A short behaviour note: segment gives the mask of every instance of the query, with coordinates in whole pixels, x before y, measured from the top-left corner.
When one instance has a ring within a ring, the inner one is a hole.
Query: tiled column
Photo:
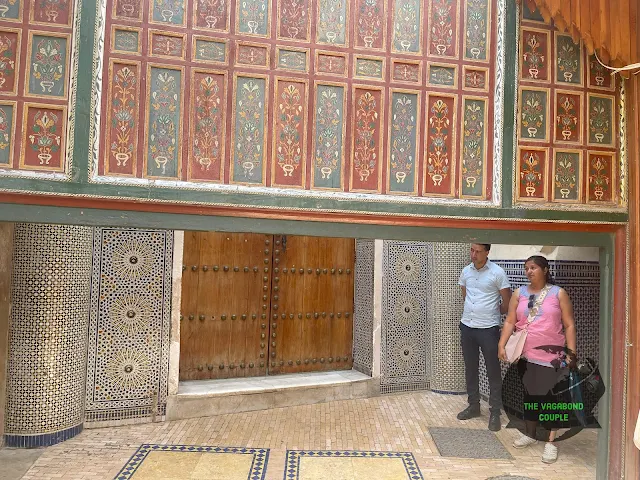
[[[11,285],[13,239],[14,224],[10,223],[0,223],[0,448],[4,443],[4,426],[6,398],[6,391],[8,352],[8,341]]]
[[[85,227],[31,224],[16,224],[13,251],[12,306],[9,339],[9,356],[5,429],[5,438],[7,446],[30,447],[51,445],[75,436],[83,428],[86,373],[87,331],[89,310],[92,250],[92,229]]]
[[[469,262],[469,244],[439,243],[434,243],[428,269],[432,279],[431,284],[430,301],[428,305],[431,345],[431,379],[430,386],[432,390],[444,393],[462,393],[466,392],[464,365],[460,340],[460,332],[459,325],[463,310],[463,302],[461,290],[458,284],[460,274],[462,270]]]

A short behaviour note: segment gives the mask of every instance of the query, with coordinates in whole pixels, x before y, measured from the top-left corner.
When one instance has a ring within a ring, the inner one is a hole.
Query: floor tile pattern
[[[504,428],[495,435],[511,455],[513,459],[476,459],[441,456],[428,429],[437,427],[487,429],[488,407],[482,403],[482,416],[462,423],[456,419],[456,414],[466,406],[466,398],[429,392],[412,392],[359,399],[175,421],[85,430],[75,438],[46,449],[23,478],[27,480],[62,478],[66,480],[98,480],[113,479],[143,444],[240,446],[250,448],[270,449],[265,480],[284,480],[287,450],[346,450],[411,452],[424,478],[431,480],[481,480],[502,475],[516,475],[535,479],[566,478],[589,480],[596,478],[596,455],[597,431],[591,429],[559,443],[559,460],[550,466],[541,462],[543,443],[521,450],[512,449],[511,443],[520,435],[517,430]],[[508,422],[503,414],[503,425]]]
[[[436,428],[429,428],[429,432],[435,443],[441,456],[446,457],[454,457],[484,459],[511,459],[513,458],[498,439],[494,433],[486,429],[452,428],[434,427]]]

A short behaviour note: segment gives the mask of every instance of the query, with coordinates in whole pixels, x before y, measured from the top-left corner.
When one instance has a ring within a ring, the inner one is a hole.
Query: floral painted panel
[[[402,92],[392,92],[391,99],[390,137],[389,144],[390,153],[389,158],[389,192],[415,194],[415,184],[417,172],[417,165],[418,157],[417,153],[418,139],[417,123],[419,116],[419,99],[417,94]]]
[[[519,182],[518,193],[521,200],[538,200],[546,198],[545,192],[547,164],[547,149],[521,148],[519,154],[519,169],[518,174]]]
[[[578,151],[569,151],[555,150],[555,155],[553,179],[553,200],[565,202],[575,202],[580,200],[580,187],[582,175],[581,156]]]
[[[456,86],[456,68],[439,65],[430,65],[429,68],[428,80],[429,84],[441,86],[454,87]]]
[[[274,185],[304,188],[305,174],[305,164],[307,156],[306,137],[307,99],[307,85],[303,82],[278,80],[276,89],[274,124],[275,135],[272,172]]]
[[[71,17],[73,10],[73,5],[71,0],[34,0],[32,6],[31,20],[35,23],[39,23],[57,26],[71,26]]]
[[[464,72],[463,87],[469,89],[476,89],[481,90],[488,91],[488,87],[487,70],[475,69],[469,68],[465,68]]]
[[[270,0],[243,0],[238,3],[238,32],[245,34],[250,34],[262,36],[269,36],[269,21],[270,15],[269,8]]]
[[[143,4],[138,0],[115,0],[115,9],[114,16],[117,18],[121,18],[129,20],[135,20],[140,21],[142,18],[142,13],[141,9]]]
[[[233,172],[232,181],[240,183],[250,183],[259,184],[263,182],[265,154],[266,88],[266,82],[265,78],[237,77],[235,88],[235,127],[233,139]]]
[[[480,99],[471,99],[465,98],[463,102],[462,110],[463,120],[462,143],[461,162],[462,180],[461,193],[463,196],[484,197],[483,185],[484,186],[486,148],[486,137],[487,127],[486,123],[487,113],[487,101]]]
[[[355,76],[360,77],[382,79],[384,75],[384,65],[383,60],[380,60],[368,58],[356,58],[355,63]]]
[[[151,39],[151,55],[158,56],[182,58],[184,56],[185,46],[185,40],[182,36],[178,36],[161,34],[152,34]]]
[[[105,171],[110,174],[129,175],[135,175],[138,156],[138,131],[139,125],[138,114],[140,99],[140,65],[133,63],[115,63],[111,65],[109,81],[107,104],[107,112],[105,166]]]
[[[12,154],[14,146],[14,131],[15,121],[14,117],[15,111],[15,104],[0,104],[0,164],[12,166]]]
[[[139,31],[120,29],[114,29],[113,50],[116,51],[131,53],[139,53]]]
[[[556,34],[556,82],[577,85],[582,85],[582,54],[581,45],[574,43],[571,36]]]
[[[317,53],[317,65],[316,69],[317,73],[333,74],[343,76],[346,74],[347,64],[347,57],[340,55],[333,55],[325,53]]]
[[[305,72],[307,69],[307,53],[304,51],[281,49],[278,52],[277,66],[281,69]]]
[[[315,137],[313,157],[314,180],[313,187],[318,188],[340,188],[341,186],[344,151],[344,108],[345,94],[344,87],[331,85],[317,85],[315,104]]]
[[[195,46],[193,54],[196,61],[209,61],[219,63],[226,63],[226,44],[221,41],[212,41],[201,39],[196,39]]]
[[[556,142],[581,143],[582,139],[581,133],[583,128],[582,119],[582,99],[581,94],[561,91],[556,91],[556,98],[555,110],[556,114],[554,136]]]
[[[23,154],[21,164],[24,168],[48,171],[63,171],[65,160],[64,146],[65,140],[65,133],[66,109],[51,106],[27,105],[23,128]]]
[[[546,140],[548,137],[547,133],[548,127],[548,92],[541,90],[532,90],[522,89],[520,97],[520,138],[528,140]]]
[[[588,182],[587,201],[596,203],[605,202],[612,202],[615,200],[614,191],[614,163],[615,157],[613,154],[597,152],[589,152],[588,157]]]
[[[210,30],[227,30],[228,27],[230,0],[196,0],[194,4],[194,19],[195,28]]]
[[[589,95],[588,100],[588,143],[600,146],[614,146],[615,142],[614,131],[615,125],[614,112],[615,98],[611,97],[595,95]]]
[[[354,112],[352,116],[352,130],[353,134],[351,190],[378,192],[381,178],[382,156],[382,111],[384,99],[383,91],[361,88],[354,88]]]
[[[30,60],[28,92],[32,95],[63,98],[66,94],[65,84],[67,69],[67,38],[50,36],[37,35],[33,35]]]
[[[222,166],[224,158],[225,134],[226,117],[225,113],[226,97],[225,93],[226,79],[225,75],[209,72],[196,71],[192,73],[191,91],[190,120],[191,129],[189,140],[189,178],[193,180],[210,181],[222,181]]]
[[[393,0],[392,51],[406,53],[420,53],[421,49],[421,6],[423,2],[419,0]]]
[[[412,83],[419,83],[421,80],[421,75],[420,64],[416,63],[402,62],[394,61],[392,68],[392,76],[393,80],[401,82]]]
[[[16,70],[18,59],[20,43],[20,33],[12,31],[0,31],[0,93],[5,93],[16,94],[16,86],[17,79]]]
[[[424,194],[449,195],[453,194],[452,182],[455,170],[455,148],[456,116],[456,97],[434,95],[430,95],[427,100],[425,155],[425,185]]]
[[[318,14],[316,30],[316,38],[318,43],[326,43],[336,45],[347,45],[347,24],[348,4],[349,0],[317,0],[318,4]]]
[[[384,30],[386,18],[385,13],[385,0],[358,0],[355,3],[355,46],[370,49],[381,49],[384,45]]]
[[[147,76],[149,84],[147,138],[147,164],[146,175],[150,177],[161,177],[174,178],[178,176],[180,164],[181,117],[182,91],[182,72],[179,70],[151,67]]]
[[[20,14],[23,7],[23,0],[0,0],[0,18],[5,19],[13,20],[17,20],[21,18]]]
[[[428,51],[430,55],[446,57],[456,57],[456,46],[458,30],[458,0],[432,0],[429,20],[428,45]]]
[[[602,65],[594,55],[589,57],[589,71],[588,80],[589,78],[588,86],[591,87],[600,88],[610,90],[614,90],[615,86],[615,76],[611,75],[611,72]]]
[[[278,8],[278,17],[279,21],[278,28],[278,37],[283,39],[300,40],[305,41],[309,40],[310,6],[310,0],[280,0],[277,2]]]
[[[237,47],[237,56],[236,60],[238,64],[260,67],[268,67],[269,62],[268,47],[256,45],[238,44]]]
[[[184,25],[185,21],[185,0],[152,0],[152,22],[163,23],[173,25]]]
[[[488,61],[489,31],[490,18],[489,17],[489,0],[466,0],[465,25],[465,33],[464,31],[465,43],[464,58],[472,60],[476,60]]]
[[[549,68],[550,64],[549,60],[549,32],[529,29],[521,29],[522,44],[521,49],[521,64],[520,78],[531,81],[541,81],[546,82],[550,80]]]

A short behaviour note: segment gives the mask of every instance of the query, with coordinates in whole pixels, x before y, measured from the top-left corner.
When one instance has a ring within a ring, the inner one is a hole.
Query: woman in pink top
[[[517,367],[523,384],[524,405],[551,403],[556,402],[556,395],[551,391],[560,380],[568,375],[568,368],[575,368],[576,356],[576,334],[572,303],[566,291],[552,283],[547,258],[535,255],[525,261],[525,272],[530,283],[516,290],[512,295],[506,319],[498,346],[498,355],[501,360],[508,361],[505,345],[515,330],[522,330],[528,325],[528,331],[522,354]],[[536,431],[539,421],[540,410],[527,409],[523,408],[526,432],[512,444],[516,448],[523,448],[537,443]],[[553,463],[557,458],[557,447],[553,444],[557,431],[551,428],[542,458],[544,463]],[[538,298],[542,292],[547,292],[542,302],[536,310]],[[528,316],[533,309],[532,322],[528,324]],[[546,409],[543,413],[555,413]]]

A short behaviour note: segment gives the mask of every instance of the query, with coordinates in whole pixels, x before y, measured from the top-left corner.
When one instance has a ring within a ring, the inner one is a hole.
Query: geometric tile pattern
[[[433,254],[430,258],[429,267],[432,289],[430,293],[429,310],[430,338],[432,339],[430,348],[431,366],[430,388],[435,391],[453,393],[466,392],[464,366],[460,337],[460,330],[459,326],[464,306],[460,288],[458,282],[462,269],[469,264],[469,245],[458,243],[433,243]]]
[[[372,373],[373,344],[374,284],[374,240],[356,240],[355,286],[354,328],[353,349],[354,369],[358,370],[369,375]]]
[[[598,262],[580,261],[549,260],[550,271],[557,285],[566,290],[572,302],[576,327],[579,360],[590,358],[599,361],[599,342],[600,338],[599,323],[600,267]],[[504,269],[508,277],[513,290],[529,283],[524,274],[524,259],[522,260],[491,260]],[[515,405],[520,405],[516,398],[521,394],[521,385],[517,375],[505,378],[508,368],[507,363],[502,363],[503,387],[507,395],[515,400]],[[488,396],[489,388],[484,360],[481,354],[480,371],[480,391],[483,396]]]
[[[287,450],[285,480],[318,480],[326,478],[327,472],[323,467],[325,463],[333,466],[328,471],[345,475],[352,473],[353,477],[345,476],[340,478],[374,478],[376,470],[386,478],[392,478],[412,480],[422,480],[423,478],[412,453],[406,452],[345,451],[299,450]],[[320,458],[323,462],[317,462]],[[392,470],[395,475],[391,476]]]
[[[483,429],[432,427],[429,432],[435,443],[441,456],[446,457],[454,457],[484,459],[511,459],[513,458],[493,432]]]
[[[84,419],[84,404],[87,316],[89,305],[89,283],[91,271],[91,228],[41,224],[19,224],[15,224],[11,299],[12,303],[9,338],[9,352],[5,433],[32,436],[55,433],[81,426]],[[56,443],[56,439],[47,437],[46,443]]]
[[[382,326],[381,371],[381,393],[426,389],[429,385],[429,363],[428,346],[430,342],[427,309],[431,277],[428,267],[428,258],[433,246],[423,242],[406,242],[384,241],[383,260]]]
[[[153,414],[164,415],[166,405],[172,280],[173,231],[128,229],[96,228],[94,238],[93,265],[87,370],[86,422],[123,420],[129,418],[148,417]]]
[[[194,454],[200,454],[200,458],[205,456],[201,454],[223,454],[227,458],[229,454],[234,455],[251,456],[251,464],[249,475],[245,477],[249,480],[264,480],[269,454],[269,449],[260,449],[236,447],[220,447],[185,445],[165,445],[143,444],[136,452],[114,479],[119,480],[127,480],[133,477],[138,478],[154,478],[153,471],[142,475],[136,473],[142,473],[140,469],[150,454],[163,453],[173,454],[169,461],[180,461],[180,456],[176,457],[175,454],[189,455]],[[234,474],[238,474],[228,467],[221,472],[217,471],[221,476],[212,477],[210,472],[201,472],[204,474],[208,473],[208,476],[190,476],[189,478],[233,478],[237,478]],[[214,468],[215,457],[207,463]],[[160,461],[161,468],[167,466]],[[179,478],[187,478],[180,476]]]

